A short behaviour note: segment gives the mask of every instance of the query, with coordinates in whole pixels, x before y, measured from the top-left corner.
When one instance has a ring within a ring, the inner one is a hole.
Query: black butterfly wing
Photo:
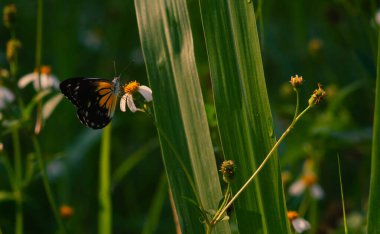
[[[99,129],[105,127],[111,120],[115,109],[117,98],[114,91],[115,87],[113,82],[105,79],[77,77],[75,78],[71,78],[60,83],[61,92],[77,107],[77,116],[82,123],[87,126],[94,129]]]

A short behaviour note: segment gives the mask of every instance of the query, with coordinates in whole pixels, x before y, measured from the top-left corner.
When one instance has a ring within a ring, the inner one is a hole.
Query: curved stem
[[[66,233],[65,230],[63,222],[59,215],[57,207],[50,187],[45,168],[45,164],[43,159],[42,156],[39,144],[36,136],[33,136],[32,138],[35,150],[35,154],[36,154],[41,173],[42,178],[46,193],[47,196],[52,210],[57,223],[58,223],[59,229],[59,233]]]
[[[252,175],[240,189],[232,198],[219,214],[216,218],[212,220],[212,223],[216,224],[219,220],[223,214],[231,205],[237,198],[245,189],[249,184],[256,176],[259,173],[266,163],[270,158],[278,147],[279,145],[291,130],[299,119],[311,108],[310,104],[306,109],[297,116],[275,144],[260,165]]]

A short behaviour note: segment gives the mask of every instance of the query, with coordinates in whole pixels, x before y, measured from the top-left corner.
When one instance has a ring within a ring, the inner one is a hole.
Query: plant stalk
[[[232,198],[215,219],[213,219],[212,223],[215,224],[219,221],[221,217],[224,213],[232,204],[237,198],[245,189],[249,184],[256,176],[259,173],[266,163],[270,158],[283,140],[292,129],[296,123],[312,106],[309,105],[304,111],[297,116],[275,144],[257,169],[252,175],[240,189]]]
[[[23,215],[22,198],[23,200],[22,193],[22,175],[21,154],[21,150],[19,133],[17,128],[13,128],[12,131],[12,136],[14,155],[15,180],[14,192],[16,205],[15,226],[15,233],[18,234],[22,234],[23,232]]]
[[[47,196],[52,210],[57,223],[59,227],[59,233],[66,233],[64,225],[62,220],[60,217],[53,195],[47,176],[45,166],[44,160],[43,160],[40,148],[39,143],[36,136],[33,136],[32,138],[35,150],[35,152],[38,162],[40,169],[44,187]]]
[[[98,197],[99,201],[98,222],[98,233],[103,234],[112,234],[112,207],[110,193],[111,193],[110,180],[110,158],[111,136],[111,123],[106,127],[105,127],[102,134],[101,147],[99,171],[99,192]]]

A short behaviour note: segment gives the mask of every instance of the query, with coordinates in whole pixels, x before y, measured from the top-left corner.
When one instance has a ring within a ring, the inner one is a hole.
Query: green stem
[[[16,202],[16,206],[15,227],[15,233],[18,234],[22,234],[23,232],[23,221],[22,192],[22,186],[21,188],[22,180],[22,175],[21,154],[21,150],[19,133],[17,128],[13,128],[15,129],[12,129],[12,137],[14,153],[15,183],[14,193]]]
[[[38,0],[37,5],[37,14],[36,33],[36,45],[35,64],[35,68],[37,68],[39,72],[39,69],[41,64],[42,46],[42,39],[43,19],[43,0]],[[41,84],[40,82],[40,86],[41,88]]]
[[[57,223],[59,226],[59,233],[66,233],[63,222],[59,215],[57,207],[50,187],[45,168],[45,164],[43,159],[42,156],[39,144],[36,136],[33,135],[32,139],[34,144],[35,152],[38,162],[40,169],[43,182],[46,194],[55,218]]]
[[[41,69],[42,47],[42,41],[43,21],[43,0],[38,0],[37,11],[36,35],[36,47],[35,68],[37,69],[38,75],[38,80],[40,89],[42,89],[41,82]],[[41,99],[38,103],[37,114],[36,119],[35,130],[35,134],[39,134],[40,131],[42,126],[42,101]]]
[[[340,188],[342,204],[343,214],[343,221],[345,234],[349,233],[348,232],[346,216],[345,206],[344,197],[343,188],[341,172],[340,160],[339,155],[337,155],[338,167],[339,176]]]
[[[206,227],[206,234],[211,234],[213,229],[214,225],[210,224],[207,224]]]
[[[216,224],[224,213],[232,204],[237,198],[253,180],[256,176],[259,173],[266,163],[270,158],[283,140],[292,129],[296,123],[312,106],[309,105],[304,111],[297,116],[286,130],[272,148],[263,161],[260,165],[252,175],[241,188],[232,198],[215,219],[213,219],[212,223]]]
[[[219,209],[215,214],[213,218],[214,221],[215,219],[215,218],[219,216],[220,213],[227,203],[230,198],[231,193],[230,189],[231,191],[231,187],[229,183],[225,193],[224,199]]]
[[[296,93],[296,105],[294,117],[292,121],[293,122],[294,122],[298,114],[299,110],[299,93],[297,88],[293,88],[293,89]]]
[[[98,222],[98,233],[104,234],[108,234],[112,233],[112,207],[110,193],[110,162],[111,128],[111,123],[106,127],[105,127],[102,134],[101,147],[99,174],[99,192],[98,197],[99,201]]]

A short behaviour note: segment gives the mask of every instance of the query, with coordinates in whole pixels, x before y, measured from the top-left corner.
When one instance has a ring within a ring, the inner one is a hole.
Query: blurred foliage
[[[314,169],[325,194],[323,200],[311,202],[306,194],[296,197],[287,196],[288,208],[297,209],[308,199],[310,209],[304,214],[318,233],[342,233],[342,215],[336,154],[340,154],[343,186],[346,205],[348,228],[355,233],[360,233],[365,224],[369,186],[371,144],[376,66],[376,38],[378,27],[375,16],[380,4],[373,0],[296,1],[262,1],[259,33],[261,40],[265,75],[277,136],[290,124],[296,99],[287,83],[291,75],[302,75],[305,81],[301,93],[301,103],[305,104],[316,83],[322,83],[328,94],[322,105],[304,117],[280,147],[280,163],[291,179],[285,185],[285,189],[302,174],[302,167],[306,159],[312,159],[315,163]],[[131,62],[122,77],[123,82],[137,80],[143,84],[147,82],[144,63],[141,50],[133,1],[70,0],[64,1],[45,0],[44,5],[43,46],[42,63],[49,65],[60,80],[75,76],[106,77],[110,79],[114,76],[113,61],[117,63],[117,72],[121,72]],[[42,153],[48,165],[47,170],[54,195],[59,206],[66,204],[73,208],[72,216],[64,220],[69,233],[95,233],[97,229],[98,160],[100,139],[100,131],[93,131],[82,126],[78,120],[73,106],[65,99],[59,104],[45,124],[39,137]],[[112,192],[114,233],[141,233],[156,192],[159,188],[163,168],[159,149],[155,148],[129,171]],[[111,172],[116,170],[128,157],[156,138],[156,131],[151,119],[142,114],[122,113],[116,109],[113,125],[111,149]],[[24,219],[26,233],[54,233],[57,227],[44,191],[39,171],[35,170],[29,185],[25,190]],[[22,44],[19,54],[19,76],[34,70],[36,15],[36,1],[19,0],[15,2],[17,9],[16,33]],[[12,141],[10,135],[0,135],[7,158],[0,161],[0,227],[4,233],[13,233],[14,207],[11,195],[5,192],[11,190],[4,161],[13,161]],[[210,117],[214,121],[213,103],[205,53],[201,43],[196,42],[197,61],[202,61],[204,65],[198,65]],[[175,228],[169,201],[166,197],[156,233],[174,233]],[[33,154],[33,143],[28,135],[31,131],[21,131],[22,155],[24,164]],[[6,43],[10,37],[8,31],[1,25],[0,30],[0,67],[7,68],[6,53]],[[21,92],[23,100],[33,99],[34,91],[29,87]],[[219,145],[215,123],[210,123],[215,149]],[[1,9],[11,1],[4,0],[0,4]],[[194,25],[202,32],[200,23],[193,21]]]

